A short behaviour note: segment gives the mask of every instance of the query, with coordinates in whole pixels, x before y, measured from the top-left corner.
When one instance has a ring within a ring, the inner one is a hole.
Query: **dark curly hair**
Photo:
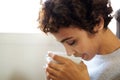
[[[39,17],[38,21],[39,19],[39,26],[42,31],[46,33],[48,32],[53,33],[58,32],[60,28],[69,27],[72,25],[73,26],[77,27],[81,29],[83,29],[91,33],[94,33],[93,29],[96,24],[99,24],[100,21],[99,16],[102,16],[104,20],[104,28],[107,29],[107,25],[108,25],[112,18],[111,13],[113,11],[109,0],[46,0],[43,5],[42,10],[40,12]]]

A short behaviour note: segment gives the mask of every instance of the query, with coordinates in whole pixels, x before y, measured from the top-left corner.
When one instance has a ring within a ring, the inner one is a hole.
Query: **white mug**
[[[74,57],[73,55],[69,56],[64,52],[56,51],[48,51],[48,55],[50,53],[58,55],[72,60],[74,62],[78,64],[80,63],[82,59],[80,58],[82,57]],[[54,61],[51,57],[47,56],[46,59],[48,63],[53,60]]]

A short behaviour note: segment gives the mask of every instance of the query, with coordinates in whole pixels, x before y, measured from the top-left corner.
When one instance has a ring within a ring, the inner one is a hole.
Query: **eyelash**
[[[74,40],[70,41],[67,41],[67,44],[71,46],[75,44],[77,42]]]

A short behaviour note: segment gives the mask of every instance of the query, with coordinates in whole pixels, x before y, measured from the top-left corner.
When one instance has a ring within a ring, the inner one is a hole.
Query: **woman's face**
[[[57,40],[63,44],[65,48],[68,55],[73,55],[77,57],[82,57],[82,59],[87,60],[93,59],[92,58],[96,55],[94,54],[98,53],[99,45],[99,36],[98,38],[97,34],[91,34],[82,29],[75,28],[71,27],[67,28],[61,28],[58,33],[52,33]]]

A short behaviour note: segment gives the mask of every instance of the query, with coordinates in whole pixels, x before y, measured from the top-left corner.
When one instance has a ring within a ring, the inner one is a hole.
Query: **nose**
[[[74,54],[75,52],[75,50],[73,48],[66,46],[65,49],[67,53],[68,56],[70,56]]]

